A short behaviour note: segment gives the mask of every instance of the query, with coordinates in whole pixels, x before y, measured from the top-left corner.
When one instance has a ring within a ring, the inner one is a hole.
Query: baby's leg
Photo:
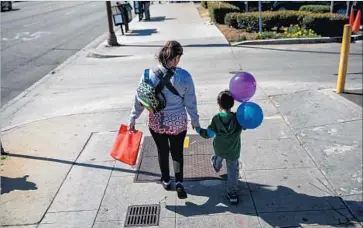
[[[215,155],[213,155],[212,158],[212,163],[214,170],[218,173],[222,167],[223,158],[219,157]]]
[[[237,194],[238,190],[238,185],[239,167],[238,160],[226,160],[227,166],[227,172],[228,176],[227,183],[227,190],[229,194]]]

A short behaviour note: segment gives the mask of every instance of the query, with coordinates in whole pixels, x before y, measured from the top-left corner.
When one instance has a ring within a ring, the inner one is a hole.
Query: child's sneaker
[[[227,197],[228,197],[230,203],[234,205],[238,204],[239,201],[238,196],[237,194],[233,193],[227,193]]]
[[[163,187],[166,191],[170,191],[171,189],[171,183],[170,179],[169,182],[166,182],[161,179],[161,183]]]
[[[176,189],[178,198],[181,199],[185,199],[187,198],[187,194],[184,188],[182,183],[178,182],[176,185]]]
[[[221,169],[217,169],[216,166],[216,157],[217,159],[216,155],[213,155],[211,159],[211,163],[216,173],[217,171],[217,174],[220,170]]]

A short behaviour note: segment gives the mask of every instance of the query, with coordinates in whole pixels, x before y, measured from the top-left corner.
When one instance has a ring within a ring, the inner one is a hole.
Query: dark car
[[[12,1],[1,1],[1,11],[5,11],[3,10],[6,9],[9,11],[13,10],[12,9]]]
[[[258,6],[259,2],[257,1],[247,1],[249,2],[243,1],[227,1],[227,3],[234,5],[241,9],[241,11],[245,11],[247,6],[249,12],[258,11]],[[261,1],[262,11],[266,11],[271,9],[271,8],[274,3],[274,1]]]
[[[307,1],[275,1],[272,6],[271,9],[271,10],[276,11],[294,10],[299,10],[301,6],[306,5],[315,5],[319,4],[315,1],[311,2]]]
[[[271,10],[275,11],[286,10],[299,10],[299,8],[303,5],[326,5],[330,6],[331,5],[331,1],[314,1],[310,2],[304,1],[291,1],[287,2],[281,1],[276,1],[273,5],[271,9]],[[333,4],[333,13],[341,14],[349,16],[351,12],[350,9],[353,8],[355,13],[354,12],[354,16],[356,16],[358,10],[363,8],[363,1],[348,1],[349,6],[348,4],[347,6],[347,1],[334,1]],[[362,25],[363,21],[363,15],[361,12],[360,22]]]
[[[275,1],[273,5],[272,6],[271,10],[275,11],[290,10],[299,10],[300,7],[304,5],[326,5],[330,6],[331,5],[331,1]],[[347,1],[333,1],[333,13],[344,14],[349,15],[350,13],[349,11],[347,12],[352,6],[355,8],[361,8],[362,6],[362,2],[360,1],[349,1],[349,5],[347,7]]]

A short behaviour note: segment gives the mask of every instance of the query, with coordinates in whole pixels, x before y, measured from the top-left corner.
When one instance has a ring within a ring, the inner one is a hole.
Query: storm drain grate
[[[129,206],[128,208],[126,217],[124,227],[147,226],[158,226],[159,224],[160,210],[160,205],[136,205],[132,206]]]

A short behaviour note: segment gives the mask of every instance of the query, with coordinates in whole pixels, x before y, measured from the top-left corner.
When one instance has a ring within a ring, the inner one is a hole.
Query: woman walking
[[[170,79],[170,83],[166,82],[159,95],[166,101],[166,107],[159,112],[149,113],[149,119],[148,124],[150,132],[156,144],[158,152],[158,159],[162,177],[161,182],[165,190],[171,190],[171,185],[169,167],[169,150],[172,157],[175,174],[176,188],[178,198],[183,199],[187,198],[187,194],[183,186],[183,146],[187,131],[187,112],[190,115],[192,127],[200,127],[194,84],[192,77],[186,70],[177,67],[183,52],[183,47],[176,41],[168,41],[161,50],[157,57],[159,63],[157,68],[149,71],[149,80],[154,88],[160,83],[160,75],[164,78],[168,72],[173,75]],[[145,108],[136,97],[132,108],[129,126],[129,131],[135,131],[135,122]],[[142,80],[145,78],[143,74]]]

